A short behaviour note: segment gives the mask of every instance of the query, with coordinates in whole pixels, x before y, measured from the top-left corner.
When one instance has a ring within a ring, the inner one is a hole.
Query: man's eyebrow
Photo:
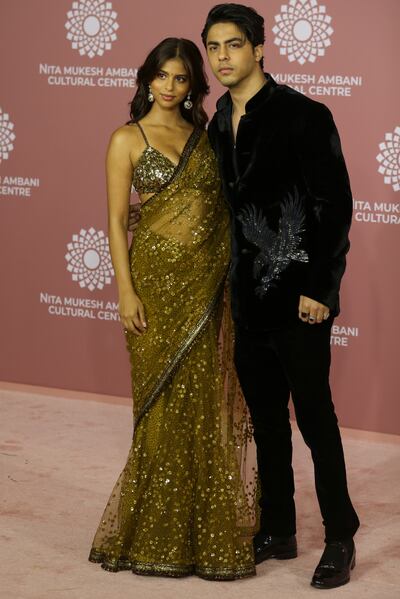
[[[225,44],[230,43],[236,41],[240,41],[242,44],[245,40],[243,38],[239,37],[233,37],[223,42],[221,42]],[[210,40],[210,41],[207,42],[207,46],[210,45],[220,45],[220,42]]]

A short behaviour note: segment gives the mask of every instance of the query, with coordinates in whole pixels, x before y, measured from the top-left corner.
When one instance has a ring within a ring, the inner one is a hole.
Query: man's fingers
[[[309,313],[308,320],[309,324],[314,324],[317,322],[318,316],[318,311],[317,307],[313,306],[312,306]]]
[[[311,311],[311,305],[309,301],[303,297],[301,304],[300,310],[299,317],[303,322],[308,322]]]
[[[134,204],[130,204],[129,207],[129,214],[140,214],[140,210],[141,208],[140,203],[136,203]]]
[[[129,205],[128,216],[128,231],[133,232],[135,231],[138,226],[139,222],[141,218],[140,211],[141,211],[141,207],[140,203],[135,203],[137,204],[133,204]]]
[[[304,322],[307,322],[308,318],[308,310],[306,306],[306,301],[303,295],[300,296],[298,311],[299,309],[299,313],[298,315],[300,319]]]
[[[141,207],[140,204],[133,204],[129,206],[129,222],[132,223],[138,223],[141,217],[140,214]]]
[[[328,307],[312,299],[305,296],[300,296],[298,309],[299,311],[299,317],[303,322],[307,322],[310,324],[317,324],[321,323],[329,318],[330,313]]]
[[[324,319],[324,315],[326,310],[324,307],[320,306],[318,309],[316,317],[316,322],[318,323],[322,323]]]
[[[128,231],[131,232],[131,233],[136,231],[136,230],[139,226],[139,220],[133,219],[129,219],[128,222]]]
[[[304,322],[308,322],[309,316],[309,311],[308,309],[303,307],[302,309],[303,310],[299,312],[299,318]]]

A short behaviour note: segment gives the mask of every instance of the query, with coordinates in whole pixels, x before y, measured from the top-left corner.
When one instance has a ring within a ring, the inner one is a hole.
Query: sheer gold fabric
[[[232,366],[232,335],[229,305],[224,289],[229,262],[229,216],[222,196],[216,161],[205,132],[195,132],[188,144],[172,181],[143,205],[140,224],[130,250],[131,270],[135,288],[145,307],[149,330],[142,336],[127,335],[127,344],[130,354],[135,426],[133,441],[126,465],[115,486],[94,539],[89,559],[110,570],[130,569],[135,573],[174,576],[182,576],[194,573],[208,579],[232,579],[253,575],[255,571],[251,539],[255,524],[255,454],[250,421]]]

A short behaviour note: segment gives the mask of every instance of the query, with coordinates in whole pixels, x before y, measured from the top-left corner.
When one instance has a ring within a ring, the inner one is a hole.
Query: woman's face
[[[175,58],[166,61],[162,66],[154,79],[150,84],[155,102],[163,108],[174,108],[182,102],[186,97],[190,90],[190,83],[188,74],[185,66],[183,62],[180,58]]]

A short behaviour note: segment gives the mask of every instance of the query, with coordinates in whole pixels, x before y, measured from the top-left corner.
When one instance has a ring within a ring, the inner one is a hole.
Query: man
[[[210,141],[218,157],[225,195],[230,207],[232,224],[232,261],[231,280],[233,313],[236,329],[235,361],[243,391],[251,412],[254,427],[261,487],[261,529],[253,541],[257,564],[268,558],[289,559],[297,556],[291,434],[288,403],[291,394],[299,428],[311,451],[315,470],[316,490],[325,528],[325,549],[312,579],[311,585],[320,588],[332,588],[347,583],[355,563],[354,535],[360,524],[348,494],[342,444],[329,386],[330,350],[330,331],[333,319],[339,312],[339,289],[349,245],[348,236],[352,210],[352,196],[339,138],[332,116],[327,108],[286,86],[278,85],[269,74],[263,74],[264,21],[253,9],[237,4],[221,4],[213,8],[208,15],[202,37],[213,73],[228,90],[217,103],[217,111],[209,126]]]

